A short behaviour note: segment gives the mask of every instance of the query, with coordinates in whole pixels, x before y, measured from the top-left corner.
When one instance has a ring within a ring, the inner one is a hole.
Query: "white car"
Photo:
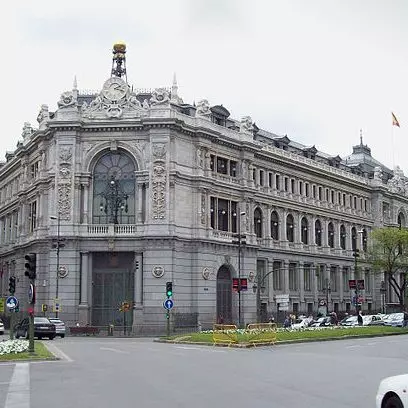
[[[377,392],[376,399],[376,408],[408,408],[408,374],[395,376],[387,377],[381,381]]]
[[[0,335],[3,335],[4,333],[4,329],[5,331],[4,325],[1,319],[0,320]]]
[[[62,338],[66,337],[65,336],[66,331],[65,324],[63,321],[58,318],[49,317],[50,322],[54,324],[56,329],[56,335],[61,337]]]

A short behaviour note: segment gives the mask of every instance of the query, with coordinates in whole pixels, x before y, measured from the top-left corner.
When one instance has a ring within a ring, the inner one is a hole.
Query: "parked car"
[[[403,327],[404,315],[403,313],[392,313],[394,314],[390,314],[384,321],[384,325],[388,326],[399,327]]]
[[[408,385],[408,374],[389,377],[384,379],[380,382],[376,397],[376,408],[401,408],[408,407],[408,395],[406,392]]]
[[[309,325],[309,319],[307,318],[299,319],[301,318],[297,319],[296,319],[294,324],[292,324],[291,328],[295,330],[303,329],[308,327]]]
[[[4,333],[5,327],[4,329],[4,324],[0,318],[0,335],[3,335]]]
[[[331,326],[331,317],[329,316],[325,316],[327,317],[321,317],[316,320],[311,322],[309,326],[310,327],[324,327]]]
[[[384,325],[384,321],[382,319],[380,315],[366,315],[368,316],[363,316],[363,325],[366,326],[373,326]]]
[[[348,326],[348,327],[352,326],[356,326],[358,325],[358,321],[357,316],[353,315],[347,317],[340,322],[340,325],[344,326]]]
[[[54,324],[56,328],[56,335],[61,337],[62,338],[66,337],[65,336],[66,330],[65,323],[61,320],[59,318],[49,317],[50,322]]]
[[[47,337],[51,340],[55,339],[56,333],[56,326],[50,322],[48,318],[42,317],[34,317],[34,336],[41,340],[43,337]],[[29,319],[25,318],[20,322],[14,326],[15,336],[16,338],[23,337],[28,338],[29,328]]]

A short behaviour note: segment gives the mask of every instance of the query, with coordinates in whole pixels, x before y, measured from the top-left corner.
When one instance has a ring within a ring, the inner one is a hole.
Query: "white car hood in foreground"
[[[377,392],[376,401],[376,407],[381,408],[381,403],[384,396],[387,392],[393,392],[398,395],[402,402],[404,407],[408,407],[408,374],[404,374],[402,375],[394,376],[385,378],[381,381]]]

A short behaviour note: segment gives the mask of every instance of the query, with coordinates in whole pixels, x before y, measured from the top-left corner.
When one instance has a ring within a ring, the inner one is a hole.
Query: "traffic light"
[[[359,251],[360,253],[359,248],[358,250],[357,248],[353,250],[353,257],[357,258],[358,257],[360,256]]]
[[[16,278],[13,276],[12,275],[9,279],[9,289],[10,295],[14,295],[16,287]]]
[[[173,293],[172,284],[172,282],[166,282],[166,294],[167,298],[168,298],[172,297]]]
[[[32,280],[36,279],[36,254],[34,253],[30,253],[25,255],[25,276],[27,276]]]

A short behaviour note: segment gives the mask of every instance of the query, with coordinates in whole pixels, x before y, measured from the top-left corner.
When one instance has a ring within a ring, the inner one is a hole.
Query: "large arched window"
[[[254,212],[254,226],[255,234],[258,238],[262,238],[262,212],[260,208],[258,207],[257,207]]]
[[[322,230],[320,220],[316,220],[315,225],[315,244],[318,246],[322,246]]]
[[[308,244],[308,221],[306,217],[303,217],[301,221],[301,239],[303,244]]]
[[[271,236],[274,240],[278,240],[279,238],[279,219],[278,215],[276,211],[273,211],[271,214]]]
[[[346,230],[344,225],[341,225],[340,228],[340,246],[344,251],[346,248]]]
[[[93,172],[93,192],[92,215],[93,223],[102,224],[114,223],[115,224],[135,224],[135,164],[132,158],[125,152],[119,150],[105,153],[98,160],[95,165]]]
[[[330,248],[334,248],[334,227],[332,222],[331,221],[328,225],[328,232],[327,230],[328,238],[328,244]]]
[[[286,222],[286,232],[287,240],[290,242],[294,242],[294,219],[292,215],[290,213],[287,217]]]
[[[353,227],[351,231],[351,238],[352,250],[354,251],[357,247],[357,231],[355,227]]]
[[[405,218],[404,214],[400,212],[398,215],[398,222],[397,220],[399,228],[399,229],[403,229],[401,228],[405,227]]]

